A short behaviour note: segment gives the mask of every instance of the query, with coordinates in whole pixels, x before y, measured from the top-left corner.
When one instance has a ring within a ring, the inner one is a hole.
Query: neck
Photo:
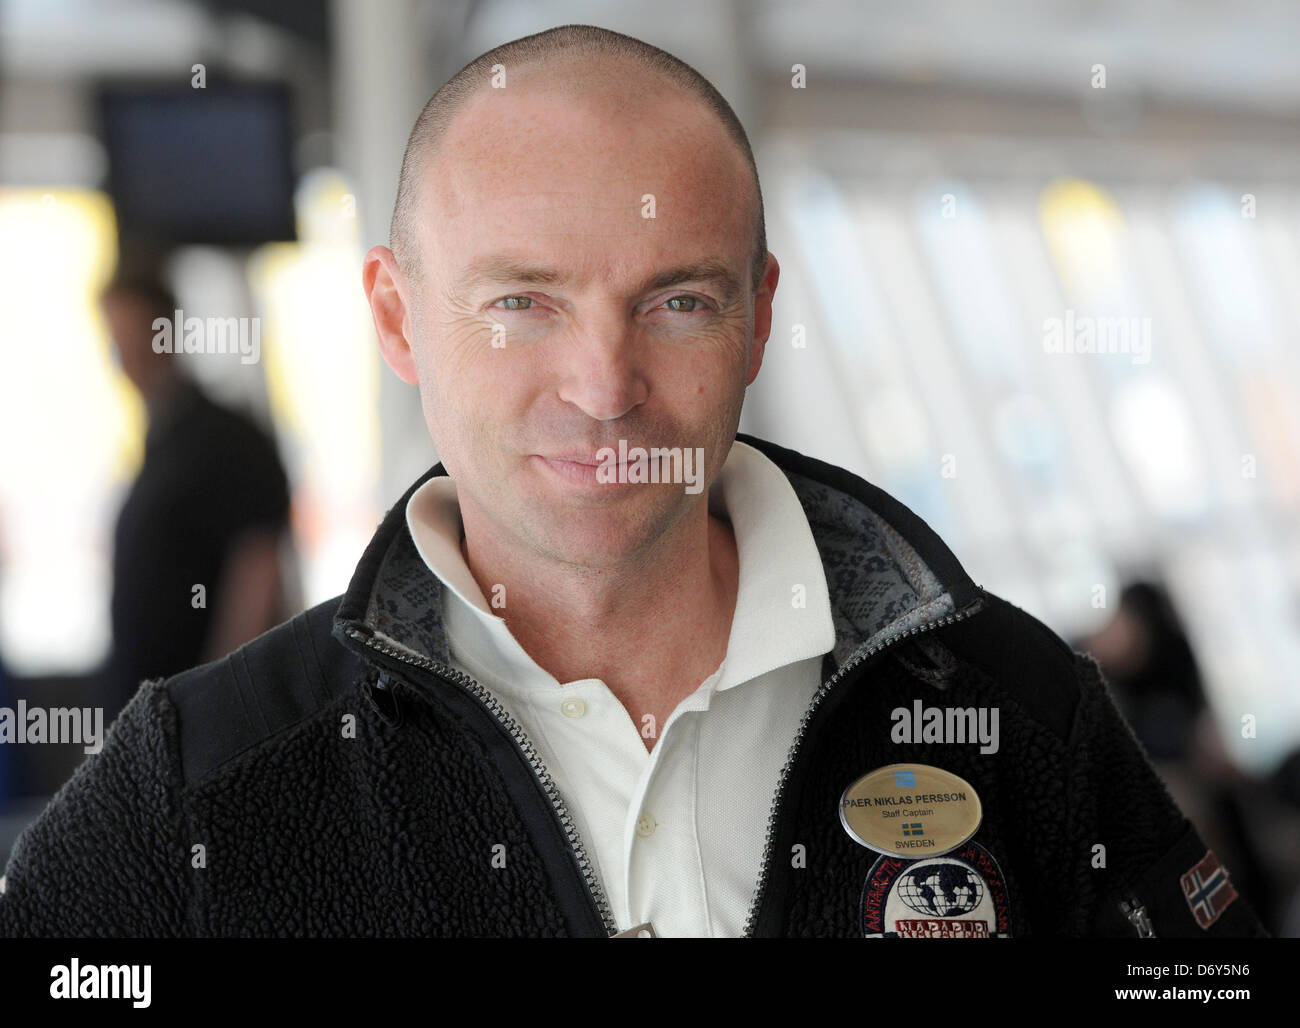
[[[709,515],[706,498],[635,565],[593,571],[555,562],[531,562],[498,547],[498,540],[476,532],[470,522],[461,545],[468,566],[486,597],[497,585],[505,586],[507,623],[514,637],[537,664],[562,683],[587,678],[600,678],[621,699],[635,720],[652,711],[661,723],[680,697],[692,691],[720,665],[725,655],[735,607],[739,569],[735,539],[730,523]]]
[[[149,421],[154,422],[165,416],[176,396],[180,392],[181,380],[177,373],[167,373],[152,381],[146,389],[141,392]]]

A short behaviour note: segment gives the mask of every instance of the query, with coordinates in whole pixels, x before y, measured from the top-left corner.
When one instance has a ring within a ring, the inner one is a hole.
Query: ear
[[[747,386],[754,381],[759,371],[765,351],[765,345],[770,335],[773,309],[772,304],[780,273],[779,265],[774,255],[768,252],[764,272],[754,302],[754,335],[751,353],[751,362],[746,381]]]
[[[418,368],[414,353],[414,338],[411,324],[409,286],[398,265],[395,256],[388,247],[377,245],[369,250],[364,259],[362,276],[364,289],[371,309],[379,347],[386,362],[403,381],[412,385],[419,385]]]

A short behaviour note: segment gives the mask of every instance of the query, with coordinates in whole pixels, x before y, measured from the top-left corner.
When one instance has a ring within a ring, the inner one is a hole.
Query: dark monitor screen
[[[239,84],[196,89],[167,86],[113,87],[101,92],[102,123],[109,164],[109,188],[123,236],[167,244],[218,244],[251,245],[269,241],[294,239],[292,133],[287,89],[283,86]]]

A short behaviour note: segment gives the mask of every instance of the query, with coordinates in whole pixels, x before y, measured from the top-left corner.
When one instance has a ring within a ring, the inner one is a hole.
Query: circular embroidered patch
[[[1009,902],[1005,880],[995,859],[983,846],[970,842],[941,856],[910,859],[883,855],[875,861],[864,885],[861,902],[861,922],[865,938],[1009,938],[1012,934]]]

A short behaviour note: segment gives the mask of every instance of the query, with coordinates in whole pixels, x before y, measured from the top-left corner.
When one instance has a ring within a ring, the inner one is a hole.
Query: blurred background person
[[[1103,668],[1119,707],[1178,804],[1200,830],[1208,846],[1230,867],[1234,884],[1253,899],[1269,932],[1276,935],[1284,931],[1274,879],[1284,874],[1289,853],[1271,845],[1284,821],[1296,822],[1295,810],[1279,809],[1273,817],[1262,819],[1257,815],[1272,786],[1233,764],[1214,726],[1198,666],[1181,619],[1165,588],[1159,582],[1133,581],[1123,588],[1114,617],[1095,633],[1073,644],[1092,654]],[[1268,830],[1259,834],[1258,825],[1267,823]],[[1286,801],[1279,790],[1278,804]]]
[[[109,283],[101,302],[122,371],[142,396],[148,421],[143,464],[119,513],[113,538],[112,649],[105,673],[105,719],[110,720],[146,677],[161,677],[221,657],[289,616],[285,608],[279,550],[289,524],[289,484],[274,441],[246,415],[216,403],[180,369],[173,353],[155,351],[154,341],[163,322],[170,326],[179,305],[157,277],[121,277]]]
[[[1196,743],[1197,728],[1206,706],[1199,670],[1179,617],[1164,589],[1155,582],[1135,581],[1123,587],[1115,616],[1100,630],[1079,643],[1079,647],[1090,652],[1101,663],[1116,694],[1118,705],[1152,758],[1161,761],[1184,761]]]

